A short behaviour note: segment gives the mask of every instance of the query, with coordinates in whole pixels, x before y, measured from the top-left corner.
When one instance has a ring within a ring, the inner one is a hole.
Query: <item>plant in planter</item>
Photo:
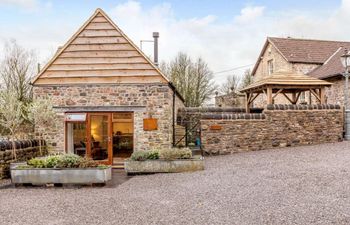
[[[29,183],[36,184],[59,183],[81,184],[100,183],[104,183],[111,179],[111,167],[99,164],[95,161],[72,154],[63,154],[61,155],[54,155],[38,158],[34,158],[28,161],[27,164],[20,164],[11,168],[11,177],[13,183]]]
[[[151,151],[139,151],[135,152],[131,155],[130,159],[134,161],[139,161],[152,160],[159,159],[159,151],[157,150],[153,150]]]
[[[52,103],[51,103],[50,99],[35,99],[28,107],[28,114],[27,119],[34,125],[38,125],[39,129],[35,129],[38,134],[40,138],[39,147],[40,155],[42,155],[42,142],[44,130],[48,128],[55,129],[57,125],[56,113],[53,109]]]
[[[168,160],[185,159],[191,159],[192,157],[192,151],[188,148],[176,148],[172,149],[163,149],[159,150],[160,157],[159,158],[164,160]]]
[[[18,133],[21,128],[21,124],[24,122],[24,118],[23,114],[25,106],[24,105],[21,101],[19,101],[14,93],[14,91],[9,90],[7,91],[1,91],[0,94],[0,125],[4,128],[8,130],[11,138],[12,144],[12,155],[13,159],[17,159],[16,150],[16,146],[15,142],[17,133]]]
[[[129,160],[126,160],[124,166],[127,173],[153,173],[176,172],[183,172],[190,171],[203,170],[204,168],[203,157],[197,158],[192,158],[192,151],[188,148],[170,148],[168,149],[165,148],[161,149],[157,149],[149,151],[137,151],[133,153]]]

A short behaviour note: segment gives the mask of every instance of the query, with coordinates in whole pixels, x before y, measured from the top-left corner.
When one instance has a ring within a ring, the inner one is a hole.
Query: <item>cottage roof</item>
[[[287,62],[294,63],[306,63],[323,65],[326,62],[337,52],[340,47],[345,47],[350,48],[350,42],[321,40],[304,39],[286,38],[268,37],[256,63],[252,71],[253,76],[255,74],[261,58],[267,47],[269,43],[276,48],[276,49],[282,56]],[[322,76],[316,76],[314,77],[322,78]]]
[[[320,66],[308,73],[310,76],[321,79],[324,79],[336,76],[341,75],[344,71],[345,70],[341,62],[340,58],[344,53],[346,49],[344,48],[346,47],[340,47],[324,64]],[[347,51],[350,47],[350,46],[348,46]]]
[[[55,55],[32,81],[33,85],[60,84],[115,83],[169,83],[168,79],[153,63],[101,9],[97,9],[94,13]]]

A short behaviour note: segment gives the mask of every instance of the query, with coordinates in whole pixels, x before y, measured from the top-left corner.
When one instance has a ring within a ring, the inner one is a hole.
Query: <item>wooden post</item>
[[[272,97],[272,89],[273,88],[269,87],[267,89],[267,104],[273,104],[272,101],[273,100]]]
[[[250,105],[249,101],[250,97],[250,93],[246,93],[245,95],[245,99],[246,113],[250,113]]]
[[[296,92],[293,92],[292,95],[292,104],[296,104],[297,99],[296,96]]]
[[[309,90],[309,93],[308,100],[310,106],[312,102],[312,98],[311,94],[312,96],[311,90]]]
[[[325,87],[321,87],[323,88],[320,88],[319,94],[320,96],[319,95],[320,99],[320,103],[322,104],[325,104]]]

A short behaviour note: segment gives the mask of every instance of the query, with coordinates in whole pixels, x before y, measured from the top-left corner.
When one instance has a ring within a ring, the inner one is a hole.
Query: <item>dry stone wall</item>
[[[26,141],[17,141],[15,142],[16,146],[16,158],[13,154],[12,146],[12,142],[6,141],[1,141],[0,144],[0,179],[8,178],[9,176],[10,163],[19,162],[23,162],[35,157],[40,156],[46,155],[47,153],[47,148],[44,141],[43,143],[42,141],[41,148],[38,140],[28,140]]]
[[[202,145],[204,152],[211,155],[216,154],[226,154],[238,152],[261,150],[277,147],[282,147],[317,144],[331,142],[343,141],[343,111],[340,106],[336,105],[268,105],[262,114],[237,114],[233,116],[225,115],[221,115],[207,116],[201,119],[201,135]]]

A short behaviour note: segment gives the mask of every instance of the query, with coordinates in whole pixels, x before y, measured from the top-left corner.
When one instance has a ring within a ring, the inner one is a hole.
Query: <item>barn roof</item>
[[[101,9],[97,9],[94,13],[83,25],[54,56],[32,81],[33,85],[60,84],[75,84],[98,83],[169,83],[168,79],[153,63]]]

